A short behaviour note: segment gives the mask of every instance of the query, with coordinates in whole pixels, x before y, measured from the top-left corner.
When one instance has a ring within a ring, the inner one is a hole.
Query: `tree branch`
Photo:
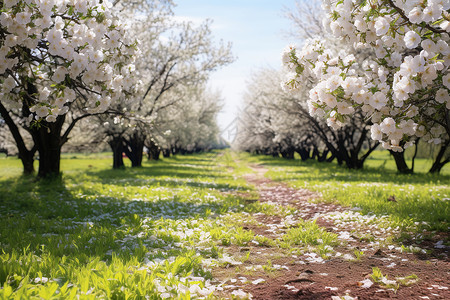
[[[396,10],[402,17],[405,21],[412,25],[413,25],[409,20],[409,19],[403,11],[398,7],[394,4],[393,0],[388,0],[390,6]],[[424,27],[435,33],[440,33],[438,34],[447,33],[446,31],[442,29],[438,29],[431,26],[425,23],[425,25],[421,25]]]

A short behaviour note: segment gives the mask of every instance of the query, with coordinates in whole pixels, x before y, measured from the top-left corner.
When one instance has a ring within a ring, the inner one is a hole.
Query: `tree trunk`
[[[338,134],[337,147],[337,156],[338,164],[341,165],[345,162],[347,168],[352,169],[354,168],[353,164],[347,151],[347,147],[345,145],[345,139],[346,137],[344,132],[339,132]]]
[[[351,169],[361,169],[363,168],[364,160],[360,160],[358,157],[359,151],[350,151],[350,156],[349,156],[347,161],[346,162],[348,168]]]
[[[124,152],[126,153],[132,164],[132,167],[141,167],[142,165],[143,151],[145,139],[145,136],[143,136],[137,132],[134,132],[127,141],[125,138],[124,141],[126,145],[126,147],[124,147]]]
[[[404,151],[400,152],[396,152],[389,150],[392,155],[394,158],[397,168],[398,172],[402,174],[413,174],[413,169],[409,168],[405,160]]]
[[[168,158],[170,157],[171,153],[170,149],[163,149],[162,153],[163,151],[163,157]]]
[[[340,159],[346,163],[347,168],[352,169],[362,169],[365,161],[370,154],[378,147],[378,143],[371,144],[367,137],[368,130],[363,129],[359,135],[355,134],[355,129],[353,130],[344,130],[338,134],[338,142],[337,140],[338,148],[338,163]],[[366,153],[360,156],[363,146],[365,143],[368,145],[368,149]],[[355,139],[355,138],[357,138],[357,143]]]
[[[411,170],[414,171],[415,161],[416,158],[418,153],[418,143],[420,138],[417,138],[415,142],[415,148],[413,156],[411,160]]]
[[[65,120],[65,115],[59,116],[55,122],[51,122],[41,121],[39,127],[32,128],[30,132],[31,132],[33,139],[39,153],[39,162],[38,177],[43,178],[54,178],[60,176],[60,163],[62,142],[61,139],[61,131]]]
[[[314,146],[312,153],[312,157],[310,158],[315,159],[317,158],[318,160],[320,156],[319,150],[315,147]]]
[[[329,152],[330,151],[325,149],[322,153],[323,154],[319,154],[318,157],[318,161],[321,162],[325,162],[327,161],[327,157]]]
[[[113,168],[115,169],[124,168],[125,166],[123,160],[123,155],[124,149],[123,140],[122,136],[113,136],[111,140],[107,142],[110,146],[112,150],[113,154]]]
[[[136,141],[135,146],[133,149],[133,151],[135,154],[135,163],[131,165],[133,166],[131,167],[141,167],[142,165],[143,156],[144,150],[144,146],[145,136],[142,140],[142,138]]]
[[[305,161],[309,159],[309,151],[303,148],[299,149],[297,149],[297,152],[300,156],[302,161]]]
[[[174,155],[176,155],[180,153],[180,147],[176,146],[175,146],[171,149],[171,153]]]
[[[443,161],[441,161],[445,154],[448,148],[448,146],[450,142],[450,140],[447,140],[446,142],[442,144],[438,154],[434,161],[432,166],[429,171],[429,173],[439,174],[443,166],[449,162],[450,162],[450,156],[446,157]]]
[[[158,145],[152,140],[150,140],[150,142],[145,145],[147,148],[147,156],[149,160],[159,160],[159,158],[161,151]]]
[[[158,148],[157,148],[153,150],[152,153],[152,159],[155,160],[159,160],[160,158],[161,150]]]
[[[161,151],[158,147],[150,148],[147,145],[147,156],[148,160],[159,160],[159,158]]]
[[[330,157],[325,160],[325,162],[329,163],[333,162],[336,157],[333,153]]]
[[[282,157],[286,159],[294,159],[294,151],[290,149],[283,151],[281,151],[281,153]]]
[[[9,114],[6,108],[0,103],[0,114],[8,127],[13,137],[17,147],[19,155],[17,156],[21,159],[23,167],[23,172],[26,176],[35,172],[34,165],[34,155],[36,151],[36,146],[32,150],[28,150],[26,146],[22,136],[18,128]]]
[[[350,162],[350,164],[349,168],[352,169],[362,169],[364,164],[364,162],[367,157],[368,156],[362,156],[360,159],[359,155],[360,153],[368,132],[366,129],[363,129],[358,139],[357,145],[353,144],[355,148],[348,150],[349,154],[348,157],[349,163],[347,163],[348,166]],[[353,137],[355,136],[354,130],[349,134],[351,138],[351,141],[353,141]]]
[[[19,150],[19,158],[21,159],[23,167],[23,171],[24,175],[29,175],[34,173],[35,172],[34,165],[34,157],[35,151],[30,151],[20,152]]]

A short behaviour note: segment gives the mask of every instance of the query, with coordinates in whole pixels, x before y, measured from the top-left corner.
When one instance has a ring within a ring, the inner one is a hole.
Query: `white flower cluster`
[[[448,129],[447,120],[450,107],[450,75],[448,71],[450,64],[450,27],[449,0],[372,0],[363,2],[354,0],[325,0],[324,5],[326,16],[325,23],[332,34],[353,45],[352,51],[332,51],[319,39],[309,40],[301,50],[290,45],[283,53],[283,63],[290,71],[289,80],[284,84],[287,88],[294,91],[302,87],[306,79],[312,79],[317,83],[310,91],[309,105],[311,115],[326,116],[329,125],[335,128],[342,126],[352,115],[356,108],[361,108],[366,117],[372,121],[371,133],[373,139],[382,142],[383,147],[395,151],[401,151],[412,144],[412,137],[420,137],[431,143],[439,144],[444,139],[448,139]],[[366,49],[373,52],[372,56],[363,62],[357,61],[352,53]]]
[[[131,75],[134,70],[132,58],[137,48],[136,43],[125,34],[120,23],[114,18],[110,10],[111,4],[106,0],[5,0],[0,8],[0,100],[9,107],[21,107],[25,97],[31,113],[27,121],[44,119],[49,122],[54,122],[58,115],[63,115],[69,111],[71,102],[82,96],[86,101],[83,108],[93,113],[107,110],[111,102],[117,100],[125,91],[130,90],[134,83]],[[34,91],[29,85],[35,86]]]

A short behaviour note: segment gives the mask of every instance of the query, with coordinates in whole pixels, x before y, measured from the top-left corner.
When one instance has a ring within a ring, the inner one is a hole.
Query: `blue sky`
[[[293,41],[288,40],[285,33],[289,30],[290,22],[283,16],[283,8],[293,8],[296,0],[177,0],[177,6],[174,11],[176,16],[191,19],[198,21],[209,19],[213,20],[212,31],[216,41],[232,42],[233,55],[237,58],[235,62],[221,69],[212,75],[210,84],[212,88],[221,90],[224,101],[224,108],[218,119],[219,125],[224,128],[235,119],[242,100],[242,95],[245,91],[246,81],[254,71],[267,66],[278,68],[281,64],[281,52],[285,46]],[[223,137],[229,138],[226,132]]]

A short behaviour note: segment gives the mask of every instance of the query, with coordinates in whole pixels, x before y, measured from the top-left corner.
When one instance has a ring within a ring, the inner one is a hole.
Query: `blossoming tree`
[[[194,86],[185,86],[182,88],[183,92],[183,100],[176,103],[168,109],[161,111],[158,117],[154,132],[152,134],[152,138],[159,146],[165,155],[181,153],[181,154],[197,152],[207,150],[216,145],[217,145],[220,131],[217,122],[217,116],[221,108],[221,98],[220,93],[211,91],[207,88],[205,83]]]
[[[336,159],[339,164],[344,164],[349,168],[355,169],[362,168],[366,159],[377,146],[378,142],[371,140],[368,135],[370,131],[366,121],[358,111],[354,118],[344,126],[335,130],[328,126],[323,118],[309,115],[307,100],[307,90],[312,84],[308,82],[302,83],[301,91],[293,95],[275,83],[281,81],[284,73],[271,69],[261,69],[250,81],[244,98],[246,109],[241,113],[235,145],[238,149],[242,150],[275,155],[281,154],[284,158],[294,158],[294,152],[298,153],[303,161],[314,157],[319,161],[331,161]],[[333,43],[329,41],[328,45],[330,48]]]
[[[165,132],[160,127],[170,121],[175,122],[174,117],[178,115],[180,111],[171,111],[171,108],[182,109],[183,105],[191,105],[188,99],[184,99],[184,87],[201,85],[208,80],[210,73],[220,67],[233,61],[230,44],[214,43],[209,21],[198,24],[188,21],[179,21],[172,16],[170,3],[157,15],[148,13],[145,17],[135,20],[130,27],[130,32],[140,40],[141,53],[136,58],[134,75],[142,81],[133,97],[135,99],[125,107],[121,104],[121,109],[126,109],[131,118],[115,123],[108,120],[109,126],[104,128],[109,138],[109,142],[114,154],[113,167],[118,168],[123,167],[122,152],[126,152],[134,167],[141,167],[144,144],[148,149],[155,147],[154,143],[156,136],[160,136],[159,132]]]
[[[43,177],[59,174],[60,168],[59,164],[61,148],[76,123],[85,117],[106,112],[112,103],[119,100],[133,85],[132,73],[134,69],[130,59],[136,51],[136,44],[125,33],[121,24],[112,14],[110,9],[111,5],[106,1],[96,0],[56,0],[8,0],[0,2],[0,112],[15,140],[26,172],[33,172],[33,156],[35,151],[39,151],[39,169],[38,176]],[[19,130],[20,125],[24,127],[32,137],[34,145],[30,150],[25,146],[24,138]]]
[[[379,143],[370,139],[370,121],[363,116],[360,109],[356,108],[353,118],[343,126],[330,128],[321,116],[310,116],[308,104],[309,92],[318,82],[315,76],[305,76],[295,84],[295,93],[290,94],[285,91],[276,83],[282,81],[281,77],[276,70],[262,70],[249,86],[247,97],[247,108],[241,117],[237,141],[241,149],[268,152],[274,154],[280,153],[284,157],[293,157],[294,152],[298,152],[303,159],[316,158],[320,161],[329,161],[336,159],[339,164],[344,164],[349,168],[362,168],[365,160]],[[323,13],[317,5],[319,1],[314,1],[307,4],[299,2],[295,11],[289,10],[286,14],[293,24],[292,36],[298,39],[303,40],[314,37],[324,42],[332,55],[336,54],[343,49],[350,53],[354,54],[355,61],[362,62],[372,55],[372,51],[356,51],[349,45],[326,33],[320,21],[322,19]],[[356,69],[358,73],[362,75],[364,70]]]
[[[341,37],[344,41],[353,45],[356,50],[371,49],[377,56],[360,64],[350,52],[345,50],[338,53],[332,53],[320,39],[310,39],[302,49],[288,46],[283,56],[283,63],[289,70],[291,75],[286,84],[291,90],[295,90],[306,77],[312,76],[317,79],[317,84],[311,89],[309,102],[312,114],[326,117],[330,126],[341,127],[353,117],[356,108],[360,108],[367,119],[372,120],[371,133],[372,139],[380,141],[384,148],[394,151],[401,151],[405,148],[412,145],[415,139],[419,138],[430,143],[443,144],[444,152],[449,143],[450,123],[449,113],[450,105],[450,75],[448,71],[450,64],[450,48],[448,44],[450,28],[449,16],[450,2],[441,0],[417,1],[402,0],[358,1],[346,0],[342,1],[326,0],[323,6],[327,16],[325,23],[334,36]],[[361,68],[365,71],[362,75],[357,70]]]

